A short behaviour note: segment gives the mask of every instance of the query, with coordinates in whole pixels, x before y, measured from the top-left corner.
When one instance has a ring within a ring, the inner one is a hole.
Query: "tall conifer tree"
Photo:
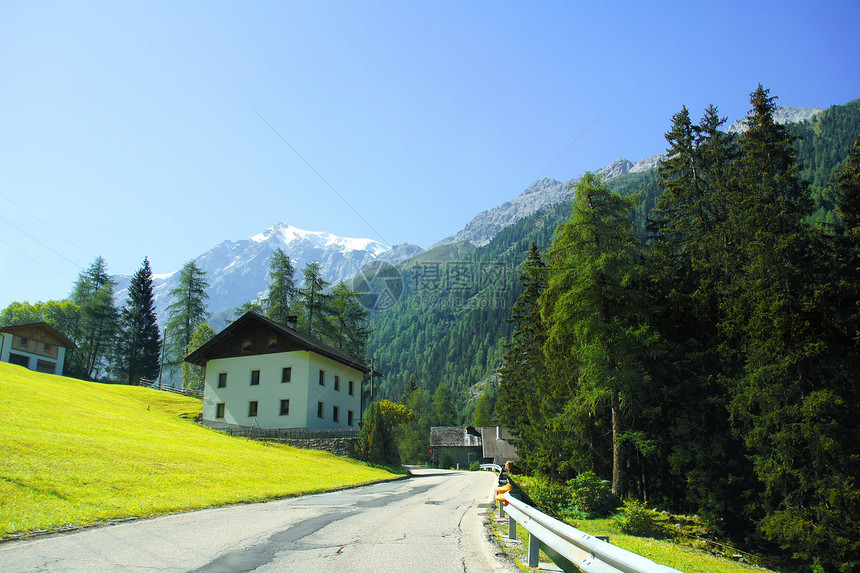
[[[125,383],[139,385],[141,377],[153,380],[158,376],[161,343],[155,308],[151,267],[148,258],[145,258],[141,267],[131,279],[128,290],[128,296],[125,306],[121,309],[120,322],[120,330],[117,343],[115,369],[119,378]]]
[[[522,445],[521,449],[523,457],[528,458],[527,462],[539,467],[541,458],[558,458],[550,452],[548,456],[542,454],[554,450],[548,438],[550,431],[546,424],[547,415],[552,411],[549,404],[542,408],[542,402],[547,398],[546,373],[543,350],[546,339],[545,327],[540,314],[539,298],[546,287],[546,268],[536,244],[532,240],[519,279],[523,292],[512,308],[510,321],[513,325],[511,341],[506,348],[500,372],[500,379],[496,409],[500,422],[516,434]]]
[[[288,255],[279,247],[271,254],[268,275],[268,292],[264,304],[268,318],[282,324],[286,324],[291,313],[291,304],[296,292],[294,281],[294,274],[295,270]]]
[[[622,442],[627,429],[622,415],[642,395],[646,377],[641,361],[650,340],[640,289],[639,243],[632,233],[630,220],[631,202],[612,193],[592,173],[586,173],[576,186],[576,201],[572,219],[560,225],[549,251],[549,276],[546,289],[541,297],[542,318],[547,327],[546,355],[548,368],[557,372],[560,395],[569,391],[568,404],[565,414],[574,425],[591,415],[601,417],[606,413],[610,418],[612,441],[611,483],[613,493],[621,498],[624,493],[624,471],[626,466]]]
[[[113,353],[118,324],[118,313],[113,298],[115,285],[107,273],[107,265],[102,257],[97,257],[90,267],[79,275],[71,296],[72,301],[80,307],[81,319],[78,329],[78,349],[74,354],[71,364],[73,374],[88,379],[96,379],[105,373],[109,367],[109,358]]]
[[[329,284],[322,276],[322,269],[317,261],[308,262],[303,271],[304,286],[298,290],[298,300],[302,312],[300,316],[300,326],[308,335],[321,339],[331,338],[331,325],[328,320],[331,304],[331,295],[325,292]]]
[[[168,314],[165,339],[170,356],[171,366],[178,367],[182,362],[187,353],[195,328],[207,320],[206,302],[208,298],[206,291],[208,285],[205,272],[198,267],[194,261],[188,261],[180,271],[178,285],[170,291],[170,296],[173,301],[167,308]]]
[[[332,345],[348,355],[358,359],[364,359],[369,331],[367,327],[368,311],[359,301],[358,294],[347,287],[345,283],[339,282],[332,290],[330,301],[329,316]]]

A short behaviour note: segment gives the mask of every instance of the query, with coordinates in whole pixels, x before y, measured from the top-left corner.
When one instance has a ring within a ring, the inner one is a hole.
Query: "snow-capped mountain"
[[[390,247],[371,239],[341,237],[325,232],[304,231],[283,222],[248,239],[236,241],[225,241],[195,258],[197,264],[207,275],[210,313],[227,316],[232,308],[265,295],[269,255],[278,247],[283,248],[291,258],[296,270],[296,282],[301,285],[301,271],[306,263],[315,260],[319,262],[326,280],[332,283],[352,278],[362,266],[373,259],[395,264],[407,260],[422,251],[420,247],[406,243]],[[552,179],[542,179],[535,182],[514,199],[476,215],[463,230],[436,243],[432,247],[460,241],[467,241],[477,246],[485,245],[504,228],[533,213],[572,198],[574,179],[562,182]],[[644,172],[657,167],[664,156],[654,155],[634,163],[621,157],[596,172],[608,179],[628,173]],[[178,283],[178,272],[153,277],[157,309],[161,323],[166,322],[166,308],[169,303],[169,293]],[[777,107],[775,118],[779,123],[803,122],[824,110],[820,108]],[[117,304],[124,304],[129,276],[117,276]],[[742,132],[744,127],[742,119],[729,126],[727,132]]]
[[[196,265],[206,273],[209,311],[214,314],[260,298],[265,295],[270,253],[280,246],[289,256],[296,270],[295,279],[298,286],[302,285],[302,270],[308,262],[318,261],[326,281],[333,283],[353,277],[365,263],[378,259],[394,264],[407,259],[421,251],[420,247],[407,244],[390,247],[372,239],[341,237],[330,233],[301,230],[286,223],[281,223],[248,239],[223,242],[195,258]],[[179,271],[153,277],[153,283],[159,322],[166,322],[166,307],[170,302],[168,293],[178,285]],[[125,302],[129,276],[117,276],[117,300],[120,305]]]

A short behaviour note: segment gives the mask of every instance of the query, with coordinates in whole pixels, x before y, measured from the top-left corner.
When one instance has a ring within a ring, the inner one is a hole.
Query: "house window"
[[[50,352],[51,348],[51,345],[47,343],[45,343],[44,346],[44,351],[46,352]]]
[[[244,352],[251,352],[252,350],[252,339],[248,338],[244,339],[242,339],[241,344],[241,351]]]
[[[281,382],[284,383],[291,382],[291,367],[285,367],[283,368],[282,369],[282,377]]]
[[[333,410],[333,418],[332,418],[334,422],[338,422],[339,420],[339,407],[334,405]]]
[[[15,353],[9,353],[9,363],[27,368],[29,368],[29,357]]]
[[[256,417],[257,415],[258,403],[257,401],[250,401],[249,404],[249,411],[248,416],[251,417]]]
[[[335,391],[339,391],[340,389],[340,383],[339,376],[335,376],[334,379],[334,389]]]
[[[476,453],[472,452],[470,452],[466,455],[468,455],[468,461],[470,464],[476,461]]]
[[[317,415],[320,419],[324,417],[324,403],[320,401],[319,403],[318,401],[318,408]]]
[[[349,381],[348,386],[348,391],[349,395],[354,395],[354,383],[353,381]]]
[[[280,402],[280,415],[288,415],[289,413],[289,408],[290,400],[288,399],[282,399]]]
[[[20,340],[20,346],[25,347],[28,345],[28,339],[24,337],[21,337]]]
[[[216,418],[224,418],[225,414],[225,403],[218,403],[216,406]]]
[[[325,380],[325,374],[324,370],[320,370],[319,373],[319,385],[324,386]]]
[[[227,384],[227,373],[219,373],[218,382],[218,388],[225,388]]]
[[[260,370],[252,370],[251,373],[251,378],[250,385],[259,385],[260,381]]]
[[[271,350],[273,349],[277,349],[277,336],[269,336],[267,339],[267,348]]]
[[[347,425],[352,427],[354,419],[354,414],[352,410],[348,410],[347,421]]]

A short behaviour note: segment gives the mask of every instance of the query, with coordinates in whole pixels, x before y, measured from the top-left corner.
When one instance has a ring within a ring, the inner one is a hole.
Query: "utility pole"
[[[374,398],[374,384],[375,362],[375,358],[373,355],[371,358],[370,387],[370,402],[372,402]]]

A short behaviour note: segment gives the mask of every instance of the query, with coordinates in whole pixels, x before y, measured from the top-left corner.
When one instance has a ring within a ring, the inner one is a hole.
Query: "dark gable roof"
[[[209,360],[214,350],[222,346],[231,336],[234,331],[254,322],[261,324],[291,341],[298,349],[313,352],[360,371],[366,374],[370,372],[370,368],[358,360],[346,355],[340,351],[294,329],[252,312],[249,312],[233,322],[204,345],[186,357],[184,361],[203,366]]]
[[[431,447],[442,447],[446,446],[453,447],[481,447],[481,433],[474,428],[470,427],[466,428],[460,427],[431,427],[431,437],[430,439]]]
[[[17,325],[13,325],[0,328],[0,332],[7,332],[13,334],[20,334],[21,330],[28,331],[35,327],[41,328],[46,330],[59,339],[63,343],[60,345],[74,350],[78,348],[76,344],[72,340],[60,333],[46,322],[36,322]]]

